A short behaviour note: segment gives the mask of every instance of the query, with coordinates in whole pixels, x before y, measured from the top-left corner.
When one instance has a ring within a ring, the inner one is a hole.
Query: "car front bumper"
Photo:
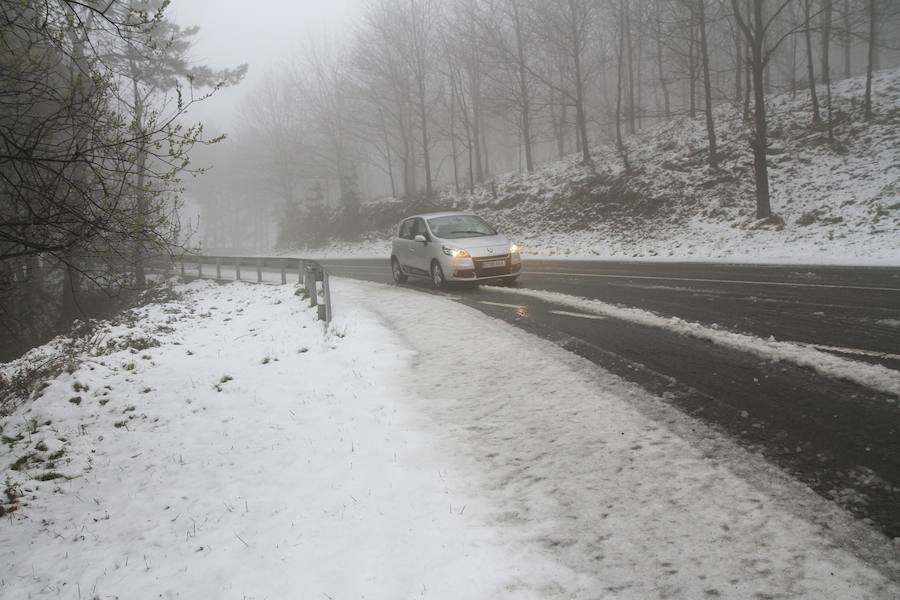
[[[508,254],[500,257],[482,257],[459,259],[461,258],[450,258],[444,266],[445,277],[448,281],[473,282],[493,280],[519,276],[521,271],[522,259]]]

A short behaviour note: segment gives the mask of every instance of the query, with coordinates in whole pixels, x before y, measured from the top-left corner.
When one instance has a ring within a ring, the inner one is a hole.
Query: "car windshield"
[[[474,237],[491,236],[498,234],[489,224],[479,217],[472,215],[452,215],[427,219],[432,232],[436,237],[444,239],[457,239]]]

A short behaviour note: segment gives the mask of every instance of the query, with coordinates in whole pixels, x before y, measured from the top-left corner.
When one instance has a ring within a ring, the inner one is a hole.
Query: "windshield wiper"
[[[489,234],[482,232],[478,231],[465,230],[461,231],[451,231],[451,234],[477,234],[478,236],[482,236],[489,235]]]

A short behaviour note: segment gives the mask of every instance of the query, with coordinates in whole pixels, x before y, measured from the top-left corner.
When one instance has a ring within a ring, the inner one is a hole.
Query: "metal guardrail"
[[[330,322],[332,317],[329,277],[328,273],[321,264],[314,260],[299,258],[183,255],[179,257],[164,257],[149,260],[147,265],[170,274],[176,272],[185,278],[206,278],[218,281],[242,281],[253,282],[253,279],[242,278],[242,266],[255,271],[255,283],[268,283],[277,284],[280,276],[280,284],[287,284],[289,279],[293,280],[302,285],[304,299],[308,299],[310,307],[317,307],[319,320]],[[277,277],[273,282],[268,276]]]

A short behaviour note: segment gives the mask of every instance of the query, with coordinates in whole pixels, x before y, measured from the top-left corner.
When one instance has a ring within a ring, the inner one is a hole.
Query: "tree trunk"
[[[474,193],[475,183],[475,153],[477,150],[473,142],[472,129],[467,124],[466,131],[468,163],[469,187],[470,193]]]
[[[750,115],[750,109],[752,90],[752,67],[750,63],[752,56],[752,52],[751,45],[748,43],[745,49],[748,55],[744,72],[745,78],[744,100],[743,107],[743,117],[745,121],[749,121]]]
[[[70,264],[63,265],[64,272],[62,296],[62,302],[60,314],[60,326],[66,327],[79,317],[82,313],[79,303],[78,298],[80,294],[80,283],[81,279],[79,271]],[[71,258],[67,262],[72,263]]]
[[[481,143],[481,117],[480,102],[477,91],[473,88],[472,95],[473,117],[472,122],[473,126],[472,133],[474,147],[475,179],[476,183],[481,183],[484,179],[484,164],[482,160]]]
[[[735,102],[736,106],[739,105],[742,99],[743,95],[742,83],[744,75],[743,55],[744,41],[743,37],[739,29],[737,30],[735,37],[736,46],[735,50],[736,54],[735,85]]]
[[[424,168],[426,181],[426,198],[431,199],[433,195],[428,134],[427,127],[427,120],[424,97],[424,90],[421,91],[420,98],[420,115],[422,134]]]
[[[695,53],[695,24],[693,16],[693,10],[692,13],[689,30],[690,37],[688,51],[689,81],[689,115],[692,120],[696,115],[696,70],[697,72]]]
[[[869,120],[873,117],[872,98],[872,85],[873,73],[877,56],[877,52],[876,48],[877,44],[877,0],[869,0],[868,4],[869,12],[869,31],[867,69],[867,73],[864,100],[865,119]]]
[[[582,153],[582,139],[580,133],[580,129],[576,127],[575,132],[575,153],[580,154]]]
[[[823,80],[826,91],[826,98],[828,111],[827,118],[829,141],[833,141],[832,101],[831,94],[830,65],[829,57],[830,53],[830,43],[832,20],[832,0],[824,0],[825,6],[824,5],[822,43],[823,47],[822,54],[822,68]]]
[[[844,78],[850,78],[852,75],[852,58],[851,54],[852,48],[852,28],[850,4],[850,0],[844,0],[843,5],[843,14],[844,30],[843,34],[844,66]]]
[[[456,117],[456,110],[455,93],[451,89],[450,98],[450,132],[451,152],[455,192],[459,194],[460,190],[458,166],[457,144],[455,127]]]
[[[625,55],[625,45],[626,41],[625,30],[625,21],[626,0],[620,0],[619,13],[619,36],[617,68],[616,122],[616,129],[617,149],[622,156],[625,170],[629,172],[630,168],[628,161],[627,152],[622,133],[622,107],[623,83],[624,77],[623,70],[623,66]]]
[[[526,63],[521,21],[517,2],[511,2],[513,13],[517,47],[518,71],[522,115],[521,116],[523,140],[527,172],[533,172],[534,166],[532,151],[532,143],[530,117],[530,94],[527,83],[526,74]]]
[[[643,119],[642,112],[642,93],[643,89],[642,84],[642,64],[644,36],[644,28],[639,26],[637,36],[637,60],[635,64],[635,93],[634,114],[637,130],[641,130],[643,126],[642,119]],[[642,3],[638,0],[638,14],[643,15]]]
[[[146,286],[146,276],[144,264],[146,253],[144,235],[144,227],[147,210],[147,202],[144,188],[146,171],[147,152],[144,140],[137,141],[138,148],[135,163],[135,205],[136,213],[134,246],[134,266],[135,282],[138,287],[142,288]],[[135,132],[143,131],[143,99],[138,82],[139,75],[136,63],[136,50],[133,45],[129,43],[129,64],[134,104],[134,121]]]
[[[487,128],[482,122],[481,129],[481,135],[482,155],[484,163],[483,171],[485,179],[491,177],[491,171],[489,159],[489,149],[487,141]]]
[[[393,199],[397,197],[397,193],[393,169],[391,154],[391,150],[386,121],[383,112],[380,108],[379,113],[382,129],[382,133],[385,146],[385,154],[392,195]]]
[[[662,32],[661,15],[661,9],[657,5],[656,14],[656,54],[658,69],[658,76],[664,101],[664,114],[667,119],[671,117],[670,98],[665,73],[663,58]]]
[[[25,283],[25,298],[27,305],[23,308],[25,313],[30,315],[27,321],[28,337],[26,341],[32,346],[40,344],[44,328],[37,312],[47,310],[46,303],[42,260],[40,256],[33,255],[24,258],[24,265],[27,275]]]
[[[412,148],[413,144],[410,117],[407,113],[400,116],[402,124],[400,128],[403,155],[403,166],[404,194],[406,198],[411,199],[417,195],[417,184],[415,155]]]
[[[821,122],[821,117],[816,88],[814,57],[812,52],[811,29],[812,25],[811,18],[810,4],[812,0],[804,0],[805,34],[805,38],[807,57],[809,87],[813,113],[813,124],[818,126]]]
[[[705,4],[706,0],[697,0],[699,12],[698,12],[701,48],[701,55],[704,78],[705,107],[706,123],[708,136],[709,156],[709,164],[712,169],[718,169],[716,136],[713,116],[712,93],[706,32],[705,9]]]
[[[564,104],[559,104],[560,110],[558,115],[553,111],[553,121],[554,135],[556,140],[557,152],[557,156],[561,161],[565,155],[565,117],[566,113]]]
[[[631,10],[630,3],[626,1],[624,15],[624,23],[626,38],[626,43],[628,74],[628,92],[627,99],[628,107],[626,112],[627,116],[628,129],[628,133],[632,134],[636,132],[635,109],[635,74],[633,56],[633,46],[631,22]]]
[[[430,200],[433,196],[428,133],[426,105],[425,97],[424,74],[421,74],[418,78],[418,98],[420,123],[422,138],[424,168],[426,181],[426,198]]]
[[[792,99],[796,99],[798,87],[797,70],[797,46],[796,37],[792,36],[791,43],[791,95]]]
[[[578,134],[583,142],[581,145],[582,163],[592,169],[593,165],[589,150],[584,102],[584,86],[581,62],[581,45],[582,41],[578,33],[577,13],[574,0],[569,0],[570,16],[570,29],[573,52],[575,75],[576,124],[578,129]]]
[[[763,54],[763,47],[765,26],[763,14],[763,0],[754,0],[753,7],[756,34],[752,40],[752,70],[754,89],[754,122],[755,126],[754,149],[754,165],[756,184],[757,208],[756,215],[758,219],[768,218],[771,214],[767,159],[767,129],[766,110],[764,90],[764,74],[765,64]]]

